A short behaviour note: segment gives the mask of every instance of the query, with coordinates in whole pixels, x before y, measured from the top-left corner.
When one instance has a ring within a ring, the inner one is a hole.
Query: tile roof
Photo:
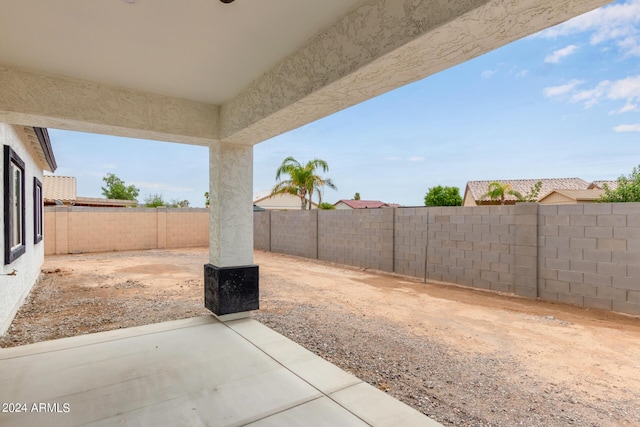
[[[44,175],[43,180],[43,196],[45,200],[59,200],[68,202],[75,201],[77,196],[76,193],[76,177],[64,176]]]
[[[505,180],[493,180],[471,181],[467,181],[467,187],[476,201],[489,201],[489,197],[482,197],[487,193],[489,184],[495,181],[502,183],[510,184],[512,189],[524,195],[530,191],[537,181],[542,181],[542,186],[538,196],[538,201],[554,190],[562,189],[565,190],[585,190],[589,188],[589,183],[579,178],[553,178],[551,179],[527,179]],[[505,200],[517,201],[516,197],[512,195],[506,195]]]
[[[400,204],[389,204],[381,201],[373,200],[356,200],[342,199],[334,204],[334,206],[341,202],[345,204],[353,209],[372,209],[384,207],[400,207]]]
[[[610,181],[602,180],[604,181],[594,181],[590,184],[589,188],[591,189],[595,188],[596,189],[604,189],[604,184],[606,183],[610,190],[614,190],[617,189],[618,185],[618,181],[617,180],[613,181],[608,180]]]

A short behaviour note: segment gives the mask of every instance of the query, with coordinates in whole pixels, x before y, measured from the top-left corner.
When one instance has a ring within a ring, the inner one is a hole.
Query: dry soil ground
[[[255,258],[261,269],[261,309],[254,317],[316,353],[446,425],[469,426],[640,425],[640,319],[605,312],[551,304],[439,284],[423,284],[419,280],[257,251]],[[11,346],[63,337],[207,314],[203,306],[203,266],[208,257],[206,249],[154,251],[47,257],[41,278],[5,336],[0,339],[0,346]]]

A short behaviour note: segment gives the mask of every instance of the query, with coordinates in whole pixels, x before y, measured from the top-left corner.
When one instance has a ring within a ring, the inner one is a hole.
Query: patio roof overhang
[[[0,0],[0,120],[11,123],[205,145],[217,141],[252,145],[398,87],[430,75],[605,4],[607,0],[492,0],[421,1],[397,0],[324,0],[320,2],[302,2],[298,0],[237,1],[227,5],[215,0],[195,0],[187,3],[168,0],[125,0],[105,2],[24,0],[18,1]]]

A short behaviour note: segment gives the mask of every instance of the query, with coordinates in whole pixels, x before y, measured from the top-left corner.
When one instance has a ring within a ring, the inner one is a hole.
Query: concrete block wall
[[[202,246],[209,246],[209,214],[207,209],[190,208],[182,209],[152,208],[98,208],[76,207],[46,207],[44,217],[45,255],[58,254],[102,252]]]
[[[404,209],[395,209],[394,238],[394,271],[400,274],[417,277],[424,277],[425,273],[425,256],[427,241],[427,221],[430,210],[426,208],[406,208]]]
[[[166,215],[166,248],[205,247],[209,246],[209,213],[207,209],[197,208],[182,208],[178,209],[165,209]],[[158,216],[162,212],[158,210]]]
[[[304,211],[274,211],[270,213],[271,220],[270,233],[271,251],[297,256],[315,259],[318,257],[317,239],[318,233],[318,210]],[[253,218],[257,215],[269,215],[267,212],[255,213]],[[255,233],[255,222],[254,224],[254,235]]]
[[[253,218],[254,222],[254,248],[257,249],[267,251],[271,251],[271,229],[270,225],[271,219],[271,211],[267,210],[266,211],[254,212]]]
[[[562,205],[548,206],[528,203],[509,206],[376,209],[366,210],[318,211],[315,218],[302,211],[272,212],[270,221],[267,213],[256,213],[254,224],[256,248],[267,250],[266,235],[270,240],[273,251],[424,278],[426,269],[428,279],[517,294],[522,296],[640,315],[640,203]]]
[[[148,210],[139,208],[131,209],[92,208],[88,210],[81,208],[72,208],[68,213],[68,253],[80,253],[151,249],[157,247],[157,214],[155,210]]]
[[[456,207],[447,207],[429,208],[427,274],[429,279],[454,283],[479,288],[505,292],[515,292],[515,206],[487,206],[470,208]]]
[[[323,260],[391,272],[394,268],[394,233],[393,229],[394,215],[394,209],[389,208],[373,209],[318,211],[318,258]]]
[[[538,286],[541,299],[640,315],[640,203],[619,203],[617,204],[591,204],[548,206],[539,206],[539,221],[538,232],[540,245],[538,262],[539,270]]]

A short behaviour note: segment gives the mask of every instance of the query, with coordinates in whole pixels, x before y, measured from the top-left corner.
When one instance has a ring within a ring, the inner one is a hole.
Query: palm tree
[[[488,186],[488,192],[482,196],[482,198],[489,197],[493,201],[499,200],[501,205],[504,205],[505,199],[506,194],[511,194],[511,185],[506,183],[501,183],[496,181],[492,181]]]
[[[298,196],[301,201],[301,210],[305,210],[307,205],[307,195],[309,209],[311,209],[311,204],[313,193],[317,191],[319,196],[319,201],[321,204],[322,198],[320,188],[326,186],[333,189],[337,188],[329,178],[323,178],[316,174],[316,169],[321,168],[325,173],[329,169],[326,161],[319,159],[315,159],[308,162],[303,166],[294,158],[290,156],[283,160],[277,171],[276,178],[279,182],[273,187],[271,195],[284,194],[290,194]],[[290,179],[284,180],[280,180],[284,174],[289,175]]]

